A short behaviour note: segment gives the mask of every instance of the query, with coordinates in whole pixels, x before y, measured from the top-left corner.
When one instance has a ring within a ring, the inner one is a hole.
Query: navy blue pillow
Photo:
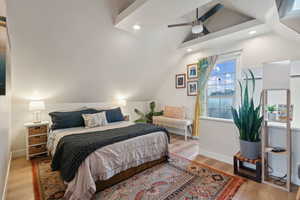
[[[120,108],[114,108],[116,109],[105,110],[106,112],[106,116],[108,123],[123,121],[124,121],[124,117],[122,113]]]
[[[49,113],[50,117],[51,117],[52,123],[51,129],[53,130],[60,129],[76,127],[80,127],[84,126],[84,118],[83,120],[82,114],[92,114],[100,112],[94,109],[87,109],[78,111],[62,112],[53,112]]]

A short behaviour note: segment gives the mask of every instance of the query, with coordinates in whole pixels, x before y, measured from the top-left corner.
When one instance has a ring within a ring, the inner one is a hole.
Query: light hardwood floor
[[[13,159],[11,165],[10,173],[8,183],[7,200],[34,200],[33,187],[32,180],[31,163],[24,158],[26,157],[20,157],[22,158]],[[235,194],[234,200],[296,200],[296,191],[291,193],[286,192],[272,187],[264,184],[260,184],[249,180],[241,187],[236,195]],[[207,164],[213,167],[229,173],[233,173],[233,169],[232,165],[209,158],[198,154],[198,146],[196,140],[189,140],[185,142],[183,137],[179,136],[172,136],[171,138],[170,151],[181,155],[199,162]]]

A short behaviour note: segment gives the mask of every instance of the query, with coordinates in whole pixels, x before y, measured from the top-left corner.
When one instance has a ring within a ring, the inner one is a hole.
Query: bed
[[[167,160],[169,138],[168,133],[161,128],[152,128],[153,131],[143,135],[138,135],[125,139],[106,145],[91,152],[80,165],[73,178],[68,181],[64,177],[63,179],[67,185],[67,188],[65,194],[65,198],[70,200],[91,199],[94,193],[102,190],[148,168]],[[83,138],[88,139],[92,133],[92,135],[98,137],[105,134],[116,134],[123,131],[133,130],[138,125],[128,121],[112,122],[105,126],[90,128],[80,127],[60,129],[49,132],[47,147],[49,152],[53,158],[52,165],[63,143],[68,146],[68,142],[65,138],[78,137],[80,142]],[[64,165],[64,162],[68,162],[68,157],[60,157],[55,160],[61,165]],[[62,175],[63,170],[60,171]],[[64,151],[67,151],[65,147]]]

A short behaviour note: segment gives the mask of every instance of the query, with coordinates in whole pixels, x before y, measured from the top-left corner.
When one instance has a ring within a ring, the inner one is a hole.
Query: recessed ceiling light
[[[188,47],[187,52],[191,52],[192,50],[193,49],[189,48]]]
[[[140,30],[141,28],[141,26],[137,24],[135,26],[134,24],[132,28],[135,30]]]
[[[248,33],[251,35],[256,34],[258,32],[254,30],[253,30]]]

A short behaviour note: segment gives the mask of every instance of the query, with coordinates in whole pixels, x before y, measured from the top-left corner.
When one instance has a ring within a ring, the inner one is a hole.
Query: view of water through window
[[[232,119],[231,108],[234,104],[235,96],[235,82],[236,64],[236,60],[228,60],[221,62],[217,63],[212,72],[208,81],[207,87],[206,104],[206,113],[208,117]]]

